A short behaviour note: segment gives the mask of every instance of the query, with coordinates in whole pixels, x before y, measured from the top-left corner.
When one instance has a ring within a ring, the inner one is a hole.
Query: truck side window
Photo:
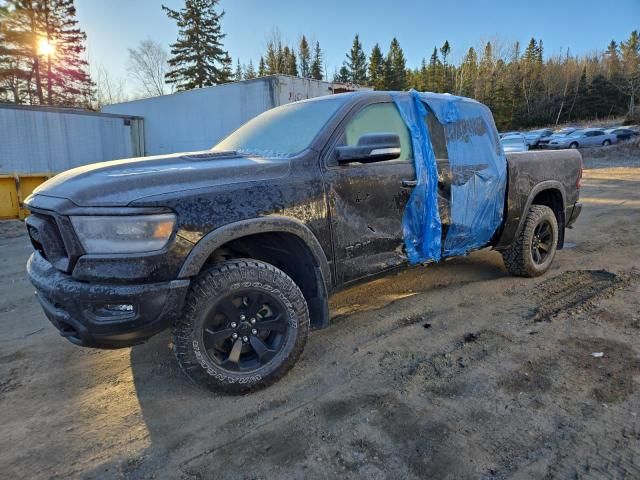
[[[408,130],[396,107],[393,103],[378,103],[364,107],[354,118],[350,120],[345,129],[345,145],[353,146],[357,145],[359,138],[363,135],[373,133],[395,133],[399,135],[401,146],[401,154],[398,160],[411,160],[413,157],[411,138]]]
[[[426,121],[430,136],[432,145],[436,159],[448,159],[448,154],[444,127],[438,120],[431,110],[427,108],[428,112],[426,117]]]

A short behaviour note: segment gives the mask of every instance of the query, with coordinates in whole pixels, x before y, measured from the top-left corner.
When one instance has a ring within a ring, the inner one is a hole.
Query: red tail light
[[[576,181],[576,188],[579,190],[581,187],[581,181],[583,174],[583,166],[581,161],[579,174]]]

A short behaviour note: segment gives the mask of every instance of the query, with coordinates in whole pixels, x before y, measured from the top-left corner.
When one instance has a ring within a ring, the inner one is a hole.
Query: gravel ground
[[[576,228],[567,232],[568,247],[559,253],[550,272],[537,280],[508,277],[499,254],[487,250],[430,267],[413,268],[342,292],[332,297],[333,317],[330,328],[312,333],[301,361],[283,381],[257,394],[232,398],[208,393],[188,383],[178,371],[169,349],[170,336],[161,334],[147,344],[130,349],[103,351],[78,348],[61,339],[43,316],[23,268],[31,249],[20,222],[0,222],[0,476],[6,478],[311,478],[454,478],[640,478],[640,255],[640,161],[625,157],[585,171],[582,196],[585,208]]]

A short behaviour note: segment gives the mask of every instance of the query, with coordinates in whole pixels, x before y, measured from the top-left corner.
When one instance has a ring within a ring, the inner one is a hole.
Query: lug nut
[[[248,342],[248,340],[249,340],[247,336],[243,336],[242,340],[244,341],[242,342]]]
[[[258,334],[257,333],[257,330],[256,329],[252,329],[251,333],[254,335]]]
[[[250,322],[251,324],[255,324],[256,323],[256,319],[255,318],[251,318]]]
[[[234,333],[233,332],[232,337],[234,340],[238,338],[238,334],[237,333]]]
[[[233,322],[230,324],[231,328],[235,328],[237,327],[237,323],[235,322]]]
[[[244,321],[246,317],[244,316],[246,315],[240,315],[240,317],[239,317],[241,321]]]

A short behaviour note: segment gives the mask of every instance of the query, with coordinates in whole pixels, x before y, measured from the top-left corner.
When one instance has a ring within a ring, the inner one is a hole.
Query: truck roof
[[[318,97],[302,100],[299,102],[309,102],[324,101],[330,99],[334,99],[341,96],[344,100],[369,97],[386,97],[392,95],[407,95],[411,92],[403,91],[383,91],[369,90],[367,91],[361,91],[342,93]],[[418,92],[423,99],[428,101],[441,102],[448,102],[455,101],[482,105],[481,103],[471,98],[454,95],[447,93]]]

